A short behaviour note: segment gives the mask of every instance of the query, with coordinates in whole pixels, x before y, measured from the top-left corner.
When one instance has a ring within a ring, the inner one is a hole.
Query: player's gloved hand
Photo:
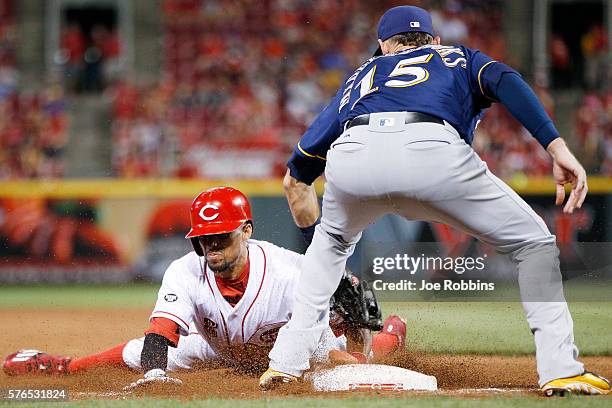
[[[180,379],[167,376],[166,372],[161,369],[152,369],[145,373],[143,378],[137,380],[124,388],[124,391],[131,391],[137,388],[143,388],[148,386],[152,384],[165,384],[182,385],[183,383]]]
[[[356,328],[363,328],[371,330],[378,331],[382,329],[382,313],[374,292],[366,280],[360,280],[347,269],[330,301],[330,308],[332,313],[339,321]]]
[[[563,204],[565,197],[564,185],[568,183],[572,185],[570,196],[564,207],[564,213],[572,213],[575,208],[580,208],[584,202],[588,189],[586,172],[583,167],[570,151],[563,139],[557,138],[550,143],[547,149],[553,160],[553,175],[556,185],[556,205]]]
[[[371,356],[372,330],[377,331],[382,329],[381,311],[375,296],[374,292],[365,280],[360,280],[347,269],[336,291],[330,301],[330,326],[336,333],[340,332],[345,334],[348,340],[349,351],[358,351],[367,357]]]

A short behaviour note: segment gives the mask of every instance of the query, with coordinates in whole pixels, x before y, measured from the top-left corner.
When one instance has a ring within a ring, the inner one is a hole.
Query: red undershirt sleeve
[[[151,324],[148,330],[145,331],[145,335],[152,333],[158,334],[164,337],[172,343],[173,347],[177,347],[180,335],[179,334],[179,325],[172,320],[162,317],[153,317],[151,320]]]

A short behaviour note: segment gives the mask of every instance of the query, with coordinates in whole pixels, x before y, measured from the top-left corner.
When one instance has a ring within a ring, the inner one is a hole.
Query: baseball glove
[[[343,332],[352,343],[361,348],[366,356],[369,356],[371,349],[372,331],[380,331],[383,325],[381,311],[374,293],[367,281],[359,279],[347,270],[341,280],[337,289],[330,300],[330,324],[334,330]]]

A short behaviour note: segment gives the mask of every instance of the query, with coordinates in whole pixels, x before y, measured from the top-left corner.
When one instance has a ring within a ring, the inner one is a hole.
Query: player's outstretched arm
[[[572,190],[569,198],[564,207],[564,213],[572,213],[575,208],[580,208],[586,196],[588,190],[586,173],[583,167],[570,151],[533,91],[529,86],[517,73],[506,73],[501,76],[496,91],[497,96],[502,104],[510,111],[515,118],[521,122],[549,153],[553,160],[553,175],[556,185],[556,205],[563,204],[565,196],[564,185],[572,184]]]
[[[145,372],[144,377],[123,388],[128,391],[140,388],[146,387],[152,384],[163,384],[182,385],[182,381],[176,378],[170,377],[166,374],[167,363],[168,359],[168,347],[170,343],[168,339],[156,333],[148,333],[145,338],[141,355],[141,364],[142,368]]]
[[[565,191],[564,186],[571,183],[572,189],[569,198],[564,207],[564,213],[571,213],[577,208],[581,207],[588,191],[587,176],[583,167],[571,152],[562,138],[557,138],[548,145],[547,150],[553,160],[553,175],[556,185],[556,205],[562,205],[565,198]]]
[[[301,231],[308,245],[311,242],[314,229],[320,214],[320,210],[317,196],[314,185],[309,185],[294,178],[288,169],[283,181],[284,190],[294,221]]]

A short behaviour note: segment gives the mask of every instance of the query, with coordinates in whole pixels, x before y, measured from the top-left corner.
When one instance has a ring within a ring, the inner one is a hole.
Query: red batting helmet
[[[195,250],[198,255],[202,256],[201,249],[195,238],[204,235],[222,234],[232,232],[246,222],[252,222],[252,218],[250,206],[246,196],[238,190],[230,187],[215,187],[200,193],[194,200],[190,208],[191,228],[185,238],[191,239]]]

